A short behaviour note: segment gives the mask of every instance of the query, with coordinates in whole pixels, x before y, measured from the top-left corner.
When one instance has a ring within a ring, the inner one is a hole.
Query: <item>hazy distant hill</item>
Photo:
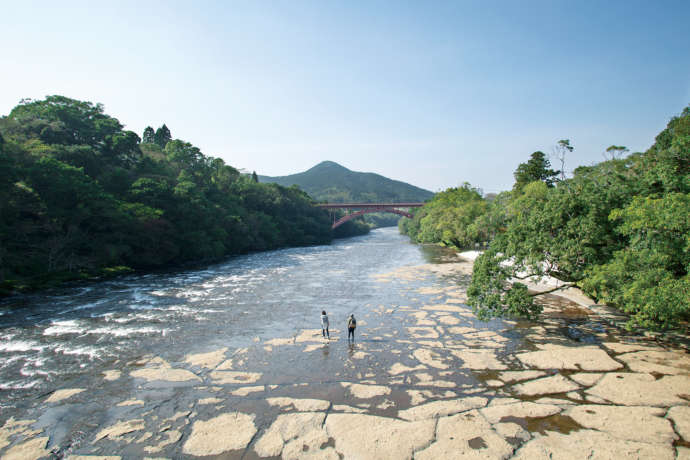
[[[259,182],[273,182],[285,186],[297,185],[317,201],[340,202],[421,202],[432,198],[433,193],[404,182],[393,180],[377,174],[352,171],[332,161],[324,161],[304,172],[286,176],[273,177],[265,176],[259,176]]]

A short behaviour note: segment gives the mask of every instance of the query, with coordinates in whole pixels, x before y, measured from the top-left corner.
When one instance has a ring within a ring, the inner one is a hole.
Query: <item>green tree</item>
[[[256,183],[260,182],[259,181],[258,177],[255,171],[253,171],[252,174],[252,181]]]
[[[142,140],[143,143],[155,143],[155,133],[152,127],[151,126],[147,126],[144,131],[143,133]]]
[[[541,181],[545,183],[550,187],[553,186],[554,180],[560,171],[552,171],[550,163],[543,152],[537,151],[532,153],[530,159],[525,163],[520,164],[514,173],[515,184],[512,190],[519,191],[527,184],[534,181]]]
[[[170,131],[167,126],[164,124],[157,129],[154,135],[154,143],[158,145],[162,149],[164,149],[169,141],[173,140],[172,139]]]

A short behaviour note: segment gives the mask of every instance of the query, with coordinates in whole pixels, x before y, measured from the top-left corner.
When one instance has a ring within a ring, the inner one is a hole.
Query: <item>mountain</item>
[[[272,182],[285,186],[297,185],[317,201],[338,202],[421,202],[431,199],[434,194],[430,191],[419,188],[404,182],[393,180],[377,174],[352,171],[332,161],[324,161],[304,172],[286,176],[273,177],[265,176],[259,176],[259,182]]]

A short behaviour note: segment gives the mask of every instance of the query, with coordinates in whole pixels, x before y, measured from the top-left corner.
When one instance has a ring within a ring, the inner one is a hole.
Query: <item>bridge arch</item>
[[[368,213],[383,212],[393,213],[399,215],[410,218],[414,217],[408,212],[392,208],[384,208],[382,209],[363,209],[346,215],[342,217],[333,223],[332,229],[334,229],[348,221],[353,219],[357,217]]]

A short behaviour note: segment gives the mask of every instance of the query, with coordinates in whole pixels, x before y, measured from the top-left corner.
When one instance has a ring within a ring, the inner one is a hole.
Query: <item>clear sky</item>
[[[569,138],[576,149],[567,160],[566,169],[603,160],[602,152],[611,144],[625,145],[633,151],[644,151],[670,119],[690,103],[690,1],[413,1],[250,1],[40,2],[3,0],[0,17],[0,114],[6,114],[24,97],[39,99],[53,93],[104,104],[107,112],[140,135],[145,127],[167,124],[173,135],[199,146],[205,154],[220,157],[233,166],[272,176],[298,173],[324,160],[333,160],[353,170],[374,172],[435,191],[468,182],[489,192],[510,189],[515,168],[537,149],[550,154],[558,139]]]

